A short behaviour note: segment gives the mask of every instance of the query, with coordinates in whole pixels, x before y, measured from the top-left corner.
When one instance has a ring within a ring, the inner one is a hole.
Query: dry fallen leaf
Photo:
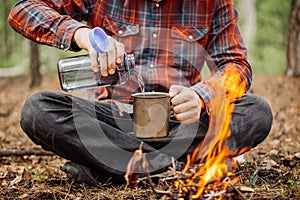
[[[29,195],[26,193],[23,194],[18,197],[21,199],[27,198]]]
[[[4,132],[0,131],[0,141],[1,143],[5,141],[5,136]]]
[[[0,171],[0,179],[4,179],[9,173],[10,169],[8,167],[4,167],[3,171]]]
[[[252,188],[245,186],[236,186],[236,188],[240,190],[242,192],[253,192],[256,191]]]
[[[32,175],[29,171],[24,168],[22,174],[22,180],[31,180],[32,179]]]
[[[17,176],[11,181],[9,186],[11,187],[15,185],[21,181],[22,180],[22,176]]]
[[[297,159],[300,159],[300,153],[296,153],[295,156]]]
[[[17,176],[11,181],[9,186],[11,187],[17,184],[23,180],[31,180],[32,178],[32,177],[31,173],[24,168],[23,169],[20,176]]]

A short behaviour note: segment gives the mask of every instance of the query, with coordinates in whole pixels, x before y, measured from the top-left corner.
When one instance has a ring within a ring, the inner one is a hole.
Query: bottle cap
[[[89,39],[92,46],[98,53],[104,53],[108,51],[109,47],[109,40],[106,34],[103,30],[102,28],[96,27],[97,28],[93,28],[89,33]]]

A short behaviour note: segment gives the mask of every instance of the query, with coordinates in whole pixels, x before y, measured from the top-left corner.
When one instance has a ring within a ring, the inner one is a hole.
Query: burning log
[[[235,186],[234,180],[235,181],[239,180],[239,173],[228,173],[222,177],[211,179],[208,182],[203,188],[202,193],[197,199],[193,196],[198,193],[199,185],[199,178],[192,181],[192,178],[197,171],[205,165],[201,164],[192,164],[181,171],[175,171],[175,169],[171,168],[166,172],[150,176],[149,174],[145,177],[139,179],[139,182],[145,182],[149,183],[154,193],[160,195],[169,197],[166,199],[182,199],[180,200],[201,199],[205,200],[208,199],[246,199],[242,192],[253,192],[254,189],[243,186]],[[145,170],[147,169],[147,160],[144,164],[145,154],[143,154],[143,163],[142,165]],[[156,185],[152,183],[152,178],[159,178],[159,183]],[[236,162],[232,159],[229,163],[233,163]],[[158,189],[158,187],[167,189],[166,190]]]
[[[234,173],[225,173],[224,176],[213,178],[206,180],[202,178],[205,174],[205,173],[196,177],[195,176],[195,171],[198,173],[204,165],[201,165],[195,166],[189,169],[184,172],[182,171],[177,174],[177,179],[174,183],[174,193],[176,193],[176,199],[211,199],[228,197],[234,195],[235,195],[234,185],[239,179],[238,174]]]

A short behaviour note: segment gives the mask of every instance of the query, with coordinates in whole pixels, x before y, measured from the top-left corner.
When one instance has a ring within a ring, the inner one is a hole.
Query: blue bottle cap
[[[108,51],[109,47],[109,40],[106,34],[101,28],[97,27],[95,28],[93,28],[89,33],[89,39],[92,46],[98,53],[104,53]]]

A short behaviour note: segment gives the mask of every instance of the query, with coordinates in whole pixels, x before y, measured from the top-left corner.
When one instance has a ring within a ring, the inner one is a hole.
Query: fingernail
[[[122,61],[122,59],[121,58],[117,58],[116,61],[117,63],[121,63]]]
[[[115,70],[114,69],[110,69],[109,72],[109,74],[114,74],[115,72]]]
[[[94,67],[92,68],[93,72],[98,72],[98,67]]]
[[[109,75],[108,74],[107,71],[103,71],[102,70],[101,75],[105,77]]]

